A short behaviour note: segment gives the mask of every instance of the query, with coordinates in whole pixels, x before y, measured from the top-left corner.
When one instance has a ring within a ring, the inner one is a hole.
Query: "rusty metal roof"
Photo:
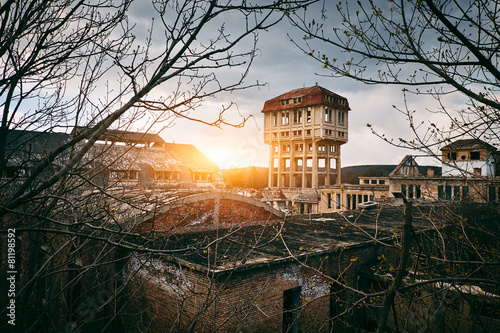
[[[317,85],[311,87],[295,89],[269,100],[265,102],[262,112],[282,110],[299,107],[304,107],[322,104],[331,106],[339,109],[350,110],[347,99],[323,87]],[[281,105],[281,101],[295,98],[299,98],[300,96],[303,100],[300,103]],[[325,97],[328,95],[334,97],[334,101],[327,101]],[[340,104],[338,101],[339,98],[345,100],[345,104]]]

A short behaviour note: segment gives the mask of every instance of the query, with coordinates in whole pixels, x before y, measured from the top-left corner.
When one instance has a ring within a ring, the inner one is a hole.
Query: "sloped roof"
[[[197,148],[193,145],[189,144],[165,143],[164,145],[165,149],[169,155],[173,158],[177,159],[182,164],[188,167],[195,172],[215,172],[219,171],[219,167],[203,153]]]
[[[290,109],[292,107],[306,107],[321,104],[330,105],[339,109],[350,110],[347,99],[325,88],[316,85],[311,87],[295,89],[269,100],[265,102],[262,112]],[[280,101],[298,97],[302,97],[302,102],[294,104],[282,105]],[[335,97],[333,102],[325,100],[325,95],[329,95]],[[338,104],[338,98],[345,99],[346,104]]]
[[[154,147],[145,148],[143,147],[135,147],[120,145],[116,145],[96,144],[88,158],[98,160],[105,165],[121,170],[139,170],[141,164],[145,164],[149,165],[156,171],[180,171],[184,168],[188,168],[194,172],[215,172],[219,171],[219,167],[205,155],[193,145],[187,144],[165,143],[164,148]]]
[[[42,159],[46,157],[49,153],[63,145],[71,137],[65,133],[58,133],[46,131],[10,130],[7,133],[5,149],[7,164],[9,166],[20,166],[27,163],[29,164]],[[65,159],[64,155],[60,155],[55,159],[55,164],[59,164]]]
[[[53,150],[60,146],[69,139],[69,135],[65,133],[19,130],[9,130],[7,134],[6,141],[6,147],[13,150],[20,149],[26,145],[31,143],[31,148],[35,151],[40,153]]]
[[[93,148],[88,154],[88,158],[99,161],[101,163],[113,169],[122,170],[140,170],[142,164],[146,164],[150,166],[156,171],[181,171],[180,167],[181,162],[171,156],[163,149],[152,148],[148,149],[134,147],[119,145],[115,145],[95,144]]]
[[[453,149],[480,149],[482,148],[495,152],[498,150],[495,147],[481,140],[477,139],[461,139],[463,140],[458,140],[451,143],[441,148],[442,151]]]
[[[138,132],[118,130],[111,129],[107,129],[99,138],[98,140],[103,141],[118,142],[122,142],[132,144],[144,144],[153,143],[157,146],[164,144],[166,142],[158,134]],[[76,131],[80,132],[86,129],[86,127],[76,127]]]
[[[424,176],[425,174],[421,168],[419,166],[412,155],[406,155],[396,168],[389,174],[389,177],[396,176]]]

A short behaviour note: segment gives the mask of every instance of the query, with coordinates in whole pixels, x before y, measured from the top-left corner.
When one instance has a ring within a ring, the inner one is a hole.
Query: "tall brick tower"
[[[290,188],[316,188],[340,183],[341,172],[340,147],[348,141],[348,113],[350,109],[347,99],[317,85],[312,87],[296,89],[269,100],[265,102],[263,110],[264,116],[264,142],[270,145],[269,164],[269,187]]]

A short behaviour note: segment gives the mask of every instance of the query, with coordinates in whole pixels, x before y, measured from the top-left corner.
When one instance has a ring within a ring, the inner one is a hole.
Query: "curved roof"
[[[301,88],[290,91],[265,102],[262,112],[281,110],[289,109],[292,107],[306,107],[321,104],[330,105],[339,109],[350,110],[348,102],[346,98],[335,93],[325,88],[316,85],[311,87]],[[295,98],[302,97],[300,104],[296,103],[281,105],[281,101]],[[332,101],[327,101],[325,97],[327,95],[334,97]],[[340,104],[339,99],[345,100],[345,104]]]

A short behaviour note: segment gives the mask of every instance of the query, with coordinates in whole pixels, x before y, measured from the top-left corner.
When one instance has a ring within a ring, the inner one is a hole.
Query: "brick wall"
[[[214,217],[215,200],[203,200],[172,208],[169,212],[156,215],[153,219],[146,221],[136,229],[141,232],[145,232],[153,229],[156,231],[175,230],[176,232],[209,230],[215,228]],[[221,199],[219,209],[219,227],[230,226],[236,224],[242,224],[249,225],[273,223],[280,219],[263,208],[255,206],[251,204],[235,200],[225,199]]]
[[[358,299],[356,293],[334,283],[327,276],[337,277],[351,288],[358,289],[359,273],[369,265],[376,263],[383,248],[374,244],[344,249],[340,249],[336,252],[306,259],[310,268],[293,261],[272,265],[257,265],[245,271],[230,271],[216,276],[187,267],[182,267],[169,262],[155,261],[147,269],[134,274],[129,286],[130,294],[136,294],[138,299],[133,299],[127,305],[125,319],[131,322],[132,326],[125,323],[124,327],[131,327],[130,332],[140,328],[152,332],[161,332],[171,328],[175,331],[187,331],[190,325],[194,325],[194,331],[245,332],[281,332],[283,323],[283,294],[285,290],[301,286],[300,328],[302,332],[330,332],[332,325],[329,321],[332,291],[337,290],[338,306],[340,312],[349,307]],[[342,318],[350,325],[356,326],[362,319],[363,312],[351,311]],[[139,317],[143,322],[139,323]]]

